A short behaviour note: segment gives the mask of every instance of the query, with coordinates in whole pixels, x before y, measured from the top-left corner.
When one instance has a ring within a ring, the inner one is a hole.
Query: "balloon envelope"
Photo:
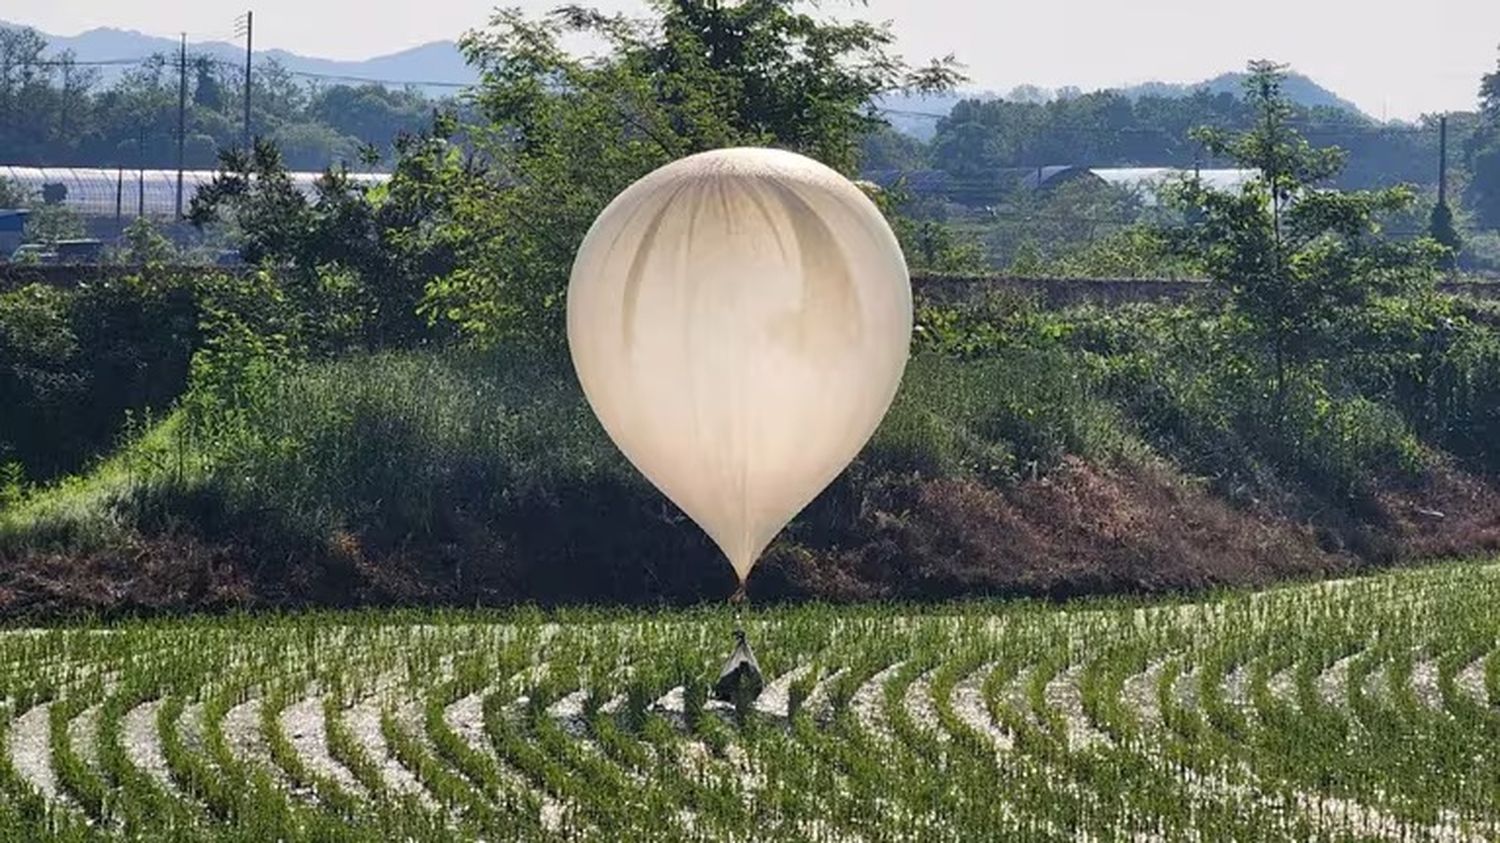
[[[891,403],[906,363],[912,327],[911,287],[901,249],[879,210],[852,183],[820,163],[792,153],[762,149],[730,149],[696,155],[662,167],[629,187],[608,206],[589,230],[573,267],[567,301],[567,329],[571,354],[585,395],[604,428],[629,460],[715,540],[743,582],[759,555],[784,525],[845,468],[872,434]]]

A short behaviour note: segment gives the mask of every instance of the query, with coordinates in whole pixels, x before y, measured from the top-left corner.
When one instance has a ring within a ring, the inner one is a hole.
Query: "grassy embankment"
[[[1204,355],[1197,344],[1214,342],[1213,325],[1190,307],[1146,306],[1055,313],[1012,302],[985,312],[925,319],[918,349],[892,411],[858,461],[785,532],[751,578],[756,599],[944,598],[961,595],[1162,592],[1329,574],[1427,556],[1483,553],[1500,538],[1500,502],[1472,440],[1477,414],[1434,422],[1402,406],[1400,393],[1370,396],[1312,373],[1293,381],[1276,420],[1239,357]],[[315,604],[694,602],[727,594],[731,575],[709,542],[624,462],[592,419],[563,356],[502,352],[400,352],[260,369],[207,396],[190,391],[174,411],[81,475],[46,488],[0,513],[0,605],[6,613]],[[1482,411],[1488,398],[1469,378],[1467,400]],[[1463,395],[1442,393],[1451,417]]]

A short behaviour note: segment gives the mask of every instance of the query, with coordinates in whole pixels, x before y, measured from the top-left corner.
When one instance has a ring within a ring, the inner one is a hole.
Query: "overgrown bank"
[[[274,145],[225,156],[222,175],[193,202],[192,218],[232,221],[254,273],[176,278],[157,273],[65,291],[25,288],[0,295],[0,404],[0,613],[118,611],[305,604],[689,602],[726,596],[732,576],[704,536],[621,460],[581,400],[562,340],[568,270],[585,231],[605,203],[633,179],[682,154],[734,144],[783,145],[852,171],[871,96],[893,86],[943,81],[951,66],[912,72],[885,54],[889,34],[860,24],[826,30],[781,2],[703,8],[688,0],[662,7],[666,27],[503,15],[471,48],[484,70],[485,156],[462,155],[451,119],[405,141],[391,182],[370,190],[331,172],[310,199],[293,188]],[[1386,226],[1414,206],[1411,190],[1327,190],[1343,158],[1296,135],[1275,64],[1253,63],[1245,100],[1262,117],[1250,133],[1196,132],[1205,149],[1260,175],[1227,192],[1188,178],[1166,191],[1163,223],[1090,249],[1172,263],[1209,280],[1204,293],[1179,302],[1055,310],[1009,294],[925,304],[919,311],[913,362],[893,411],[862,455],[780,538],[749,583],[755,599],[939,598],[980,593],[1152,592],[1251,583],[1495,549],[1500,532],[1500,310],[1439,292],[1435,282],[1451,250],[1432,238],[1391,238]],[[548,46],[576,27],[613,34],[611,59],[582,64]],[[786,108],[808,96],[803,81],[836,79],[828,114]],[[912,256],[925,248],[892,196],[874,192]],[[748,53],[715,49],[751,41],[767,86],[737,89]],[[810,67],[796,60],[802,41],[847,45]]]
[[[941,598],[978,594],[1063,595],[1175,591],[1344,572],[1429,556],[1478,554],[1500,547],[1500,495],[1492,478],[1493,454],[1477,423],[1495,400],[1486,380],[1500,351],[1484,305],[1435,296],[1423,318],[1448,326],[1450,346],[1421,381],[1371,364],[1363,396],[1327,373],[1295,380],[1279,423],[1241,366],[1194,351],[1227,341],[1232,321],[1205,318],[1205,303],[1048,311],[1025,299],[1001,298],[923,311],[917,350],[894,408],[865,452],[779,539],[750,580],[754,600]],[[0,516],[0,610],[7,615],[301,605],[693,602],[720,599],[732,589],[732,575],[712,544],[624,461],[592,418],[564,356],[502,349],[486,353],[454,351],[360,354],[322,363],[267,365],[258,358],[215,378],[200,364],[198,385],[171,416],[83,478],[32,495]],[[1410,348],[1391,348],[1388,367],[1431,343],[1417,332]]]

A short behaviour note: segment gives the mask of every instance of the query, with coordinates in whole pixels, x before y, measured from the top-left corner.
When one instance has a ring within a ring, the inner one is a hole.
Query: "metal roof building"
[[[1031,168],[1008,168],[1002,172],[1018,175],[1020,186],[1033,191],[1050,189],[1067,181],[1091,175],[1090,168],[1071,165],[1047,165]]]
[[[1091,168],[1089,172],[1094,176],[1114,185],[1140,190],[1151,202],[1163,186],[1173,181],[1188,178],[1196,178],[1206,187],[1221,191],[1238,191],[1261,174],[1254,169],[1219,168],[1194,170],[1157,167],[1136,168]]]
[[[1164,167],[1134,167],[1108,168],[1069,166],[1046,166],[1027,171],[1021,177],[1021,184],[1031,190],[1049,190],[1065,182],[1080,179],[1094,179],[1105,183],[1138,191],[1147,204],[1154,204],[1161,189],[1169,183],[1180,179],[1196,177],[1208,188],[1225,191],[1235,191],[1259,176],[1259,171],[1252,169],[1215,168],[1187,169]]]
[[[117,212],[129,216],[171,217],[176,215],[177,170],[50,167],[32,167],[0,165],[0,176],[16,183],[40,201],[48,185],[62,185],[65,191],[60,203],[83,216],[114,216]],[[183,170],[183,212],[199,188],[210,182],[217,172],[213,170]],[[294,172],[289,174],[295,186],[305,195],[312,196],[314,182],[323,174],[319,172]],[[389,179],[389,174],[350,174],[354,181],[369,184],[381,183]]]

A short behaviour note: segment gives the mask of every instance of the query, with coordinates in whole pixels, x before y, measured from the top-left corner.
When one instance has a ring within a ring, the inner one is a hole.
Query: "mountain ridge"
[[[988,100],[1002,99],[1025,102],[1046,102],[1061,96],[1078,96],[1083,90],[1070,86],[1055,90],[1044,89],[1033,85],[1019,85],[1004,93],[991,90],[959,90],[946,93],[922,95],[895,95],[882,98],[880,104],[887,109],[887,119],[899,131],[925,141],[934,136],[937,120],[947,115],[958,102],[971,99]],[[1100,87],[1097,91],[1116,91],[1134,100],[1145,96],[1186,97],[1200,90],[1215,94],[1224,93],[1239,94],[1247,74],[1242,71],[1227,71],[1211,78],[1195,82],[1172,82],[1154,81],[1125,85]],[[1366,119],[1374,119],[1356,105],[1302,73],[1290,72],[1284,83],[1284,91],[1292,102],[1305,107],[1327,107],[1346,111]]]
[[[273,60],[296,76],[333,81],[367,81],[388,84],[411,84],[429,94],[451,94],[457,88],[475,82],[478,76],[464,60],[454,40],[440,40],[365,59],[331,59],[299,54],[279,48],[255,51],[256,60]],[[71,49],[80,62],[146,58],[154,54],[176,52],[179,43],[172,39],[120,28],[100,27],[71,36],[59,36],[35,30],[50,43],[53,53]],[[919,137],[931,136],[937,118],[947,114],[960,100],[1028,97],[1046,99],[1076,91],[1076,87],[1051,91],[1024,84],[1006,94],[979,90],[963,90],[941,95],[916,97],[890,96],[881,103],[892,110],[891,121],[900,130]],[[1148,95],[1182,97],[1204,88],[1212,93],[1238,93],[1245,74],[1241,71],[1229,71],[1198,82],[1151,81],[1100,89],[1118,91],[1133,99]],[[1284,85],[1289,98],[1300,105],[1333,107],[1369,118],[1353,103],[1302,74],[1292,73]],[[221,41],[189,42],[190,51],[237,63],[243,61],[243,46]],[[100,71],[106,82],[123,71],[105,66]],[[0,28],[27,28],[23,25],[0,21]]]
[[[478,75],[467,65],[454,41],[433,41],[392,53],[354,60],[331,59],[304,55],[277,48],[253,51],[257,61],[273,60],[295,75],[339,81],[367,81],[399,84],[410,83],[431,93],[451,93],[453,88],[474,83]],[[173,54],[180,45],[173,39],[125,29],[99,27],[70,36],[59,36],[36,30],[49,44],[52,54],[71,49],[79,62],[144,59],[159,53]],[[239,64],[244,61],[244,46],[222,41],[189,42],[189,52]],[[101,76],[107,81],[122,72],[117,68],[101,67]],[[0,28],[35,28],[0,20]]]

